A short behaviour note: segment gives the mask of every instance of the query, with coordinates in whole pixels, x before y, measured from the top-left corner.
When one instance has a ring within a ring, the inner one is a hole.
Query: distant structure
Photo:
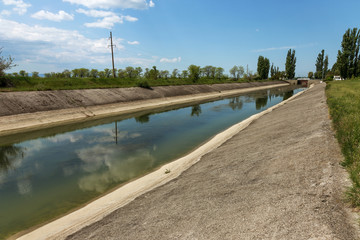
[[[309,78],[299,78],[298,77],[297,82],[298,85],[307,86],[309,85],[309,81],[312,79]]]
[[[345,80],[340,76],[335,76],[334,75],[333,80],[337,81],[340,80]]]

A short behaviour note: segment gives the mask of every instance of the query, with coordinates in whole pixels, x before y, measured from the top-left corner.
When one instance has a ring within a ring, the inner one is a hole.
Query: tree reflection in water
[[[193,115],[199,116],[201,113],[202,112],[201,107],[200,105],[196,105],[192,106],[191,116],[195,116]]]
[[[11,169],[13,164],[14,160],[20,156],[21,156],[22,159],[24,157],[24,153],[22,149],[22,148],[11,145],[12,146],[1,146],[0,149],[0,171],[4,171],[6,172]]]
[[[285,100],[293,96],[294,95],[294,91],[293,90],[291,91],[285,92],[283,96],[283,100]]]
[[[241,110],[243,106],[243,103],[241,99],[241,96],[237,97],[235,97],[230,99],[229,104],[229,105],[232,109],[233,110]]]
[[[267,105],[268,99],[267,95],[266,97],[261,98],[257,98],[256,101],[256,110],[259,110]]]
[[[146,123],[150,121],[150,115],[152,114],[144,114],[146,115],[142,115],[138,117],[135,117],[135,121],[144,124],[142,123]]]

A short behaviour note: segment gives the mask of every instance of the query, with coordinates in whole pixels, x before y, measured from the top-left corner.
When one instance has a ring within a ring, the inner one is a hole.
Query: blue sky
[[[28,72],[36,71],[41,73],[54,72],[83,67],[100,69],[111,68],[111,55],[109,45],[109,31],[113,32],[115,46],[115,64],[117,68],[132,66],[151,67],[155,65],[159,69],[171,71],[175,68],[183,70],[192,64],[203,66],[210,65],[222,67],[227,71],[234,65],[248,66],[251,71],[256,72],[257,61],[259,54],[268,58],[283,71],[288,48],[296,49],[297,64],[296,75],[303,76],[315,69],[315,60],[322,48],[329,56],[330,68],[335,61],[344,32],[349,28],[360,27],[360,0],[303,0],[299,1],[289,0],[227,0],[223,1],[213,0],[56,0],[49,1],[31,0],[0,0],[0,45],[3,49],[3,56],[11,55],[18,66],[9,71],[14,73],[24,69]]]

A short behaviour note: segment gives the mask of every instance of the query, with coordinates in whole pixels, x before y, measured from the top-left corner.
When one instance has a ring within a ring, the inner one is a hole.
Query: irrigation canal
[[[94,122],[92,127],[88,124],[77,129],[69,131],[62,129],[57,133],[44,130],[33,135],[29,134],[9,136],[0,139],[0,239],[45,222],[64,214],[108,192],[126,182],[145,174],[166,163],[185,155],[218,133],[233,125],[290,97],[304,88],[282,87],[254,92],[210,102],[159,112],[136,114],[132,116],[104,119],[101,124]],[[34,136],[32,140],[28,138]]]

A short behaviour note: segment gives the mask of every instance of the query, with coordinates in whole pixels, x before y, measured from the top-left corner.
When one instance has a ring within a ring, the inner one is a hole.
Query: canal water
[[[210,102],[159,112],[138,113],[125,119],[121,116],[104,121],[100,124],[96,122],[67,132],[62,129],[59,133],[39,132],[33,135],[35,139],[29,139],[30,134],[0,138],[0,182],[0,240],[15,233],[62,215],[80,206],[130,180],[145,174],[166,163],[185,155],[218,133],[233,125],[286,99],[303,89],[296,89],[292,87],[283,87],[260,91]]]

